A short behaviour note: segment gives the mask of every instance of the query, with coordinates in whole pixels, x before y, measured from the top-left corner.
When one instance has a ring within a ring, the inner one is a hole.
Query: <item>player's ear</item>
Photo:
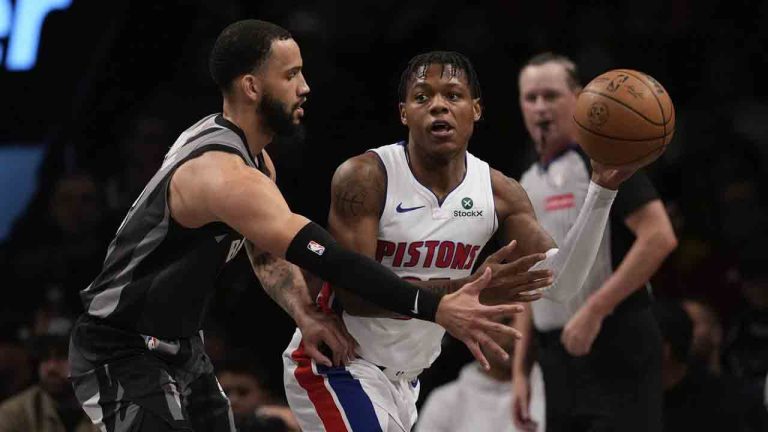
[[[479,121],[482,117],[482,106],[479,98],[475,98],[474,100],[473,98],[473,111],[474,121]]]
[[[400,119],[402,124],[406,126],[408,125],[407,120],[407,118],[405,110],[405,103],[401,102],[400,104],[399,102]]]
[[[257,77],[253,75],[249,74],[245,74],[238,78],[237,82],[241,90],[246,96],[249,100],[255,101],[258,100],[261,94],[261,84]]]

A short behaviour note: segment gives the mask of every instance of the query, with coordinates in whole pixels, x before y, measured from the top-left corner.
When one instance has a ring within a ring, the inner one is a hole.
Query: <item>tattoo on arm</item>
[[[365,207],[365,202],[367,195],[366,189],[358,185],[351,185],[346,188],[341,188],[336,192],[337,210],[341,213],[348,216],[356,217],[362,214]]]
[[[263,288],[272,299],[276,302],[294,319],[301,309],[312,303],[309,295],[307,286],[298,267],[284,260],[267,253],[255,255],[252,244],[247,241],[246,246],[252,267]]]
[[[332,186],[333,194],[333,210],[340,218],[353,220],[360,217],[373,216],[377,217],[382,209],[386,185],[386,181],[377,166],[370,164],[345,168],[342,174],[335,176]]]

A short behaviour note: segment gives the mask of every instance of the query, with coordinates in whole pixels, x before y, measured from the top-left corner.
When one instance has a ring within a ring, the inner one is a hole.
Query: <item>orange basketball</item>
[[[659,157],[664,151],[672,138],[675,128],[675,116],[674,107],[668,93],[659,82],[650,76],[641,72],[625,69],[615,69],[607,72],[593,79],[582,91],[578,97],[574,117],[578,142],[591,158],[606,165],[614,166],[632,163],[647,164]]]

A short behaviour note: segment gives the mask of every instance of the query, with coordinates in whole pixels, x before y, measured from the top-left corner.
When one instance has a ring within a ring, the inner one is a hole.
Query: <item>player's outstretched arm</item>
[[[529,252],[545,252],[548,257],[535,265],[532,269],[545,268],[552,270],[554,274],[554,282],[544,290],[544,296],[553,300],[563,302],[575,295],[582,286],[595,259],[608,218],[610,208],[617,192],[604,186],[617,187],[624,179],[625,172],[595,173],[586,197],[576,221],[569,231],[564,242],[558,248],[538,222],[527,195],[523,188],[516,182],[493,169],[492,174],[492,182],[503,234],[506,239],[518,239],[523,250]],[[595,183],[595,179],[603,185]]]
[[[274,183],[260,172],[247,166],[239,157],[228,153],[211,151],[181,165],[174,174],[171,183],[170,203],[172,216],[183,226],[198,227],[212,222],[221,221],[232,227],[249,239],[258,249],[286,259],[389,310],[416,318],[434,321],[466,344],[484,365],[489,364],[478,348],[481,344],[502,354],[502,349],[487,335],[490,331],[520,336],[513,328],[498,323],[493,320],[519,312],[520,306],[507,305],[490,307],[481,305],[477,296],[490,278],[490,269],[483,277],[452,294],[442,297],[403,281],[390,271],[369,258],[340,247],[326,231],[302,216],[292,213]]]
[[[440,298],[432,293],[421,291],[396,277],[393,273],[369,259],[340,247],[326,231],[302,216],[292,213],[275,184],[262,173],[246,165],[239,156],[223,152],[210,151],[181,165],[174,174],[171,183],[171,210],[174,218],[185,227],[197,227],[216,221],[224,222],[245,236],[257,249],[288,260],[338,285],[343,286],[388,309],[422,319],[434,320]]]

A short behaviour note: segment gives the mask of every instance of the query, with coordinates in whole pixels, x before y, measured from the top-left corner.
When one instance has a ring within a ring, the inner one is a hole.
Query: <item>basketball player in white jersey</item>
[[[637,167],[609,170],[596,164],[587,200],[567,239],[558,248],[537,221],[525,191],[516,183],[466,151],[476,122],[481,118],[480,87],[474,68],[465,56],[451,52],[433,52],[415,56],[400,77],[400,121],[410,129],[407,141],[381,147],[352,158],[340,166],[333,177],[329,230],[341,244],[380,261],[400,276],[432,291],[446,293],[477,276],[471,274],[478,252],[498,229],[506,242],[517,241],[501,249],[487,264],[497,266],[489,289],[500,298],[524,300],[516,291],[546,284],[544,296],[565,302],[581,286],[596,253],[616,189]],[[358,343],[358,358],[345,367],[326,368],[306,357],[301,344],[301,333],[297,331],[284,355],[286,395],[303,431],[410,431],[417,418],[415,404],[419,391],[418,373],[430,366],[439,354],[443,328],[394,315],[371,306],[349,292],[334,287],[342,304],[344,323]],[[527,266],[542,258],[529,272],[513,265],[504,267],[494,262],[502,257],[509,261],[523,256]],[[551,269],[553,278],[537,269]]]

